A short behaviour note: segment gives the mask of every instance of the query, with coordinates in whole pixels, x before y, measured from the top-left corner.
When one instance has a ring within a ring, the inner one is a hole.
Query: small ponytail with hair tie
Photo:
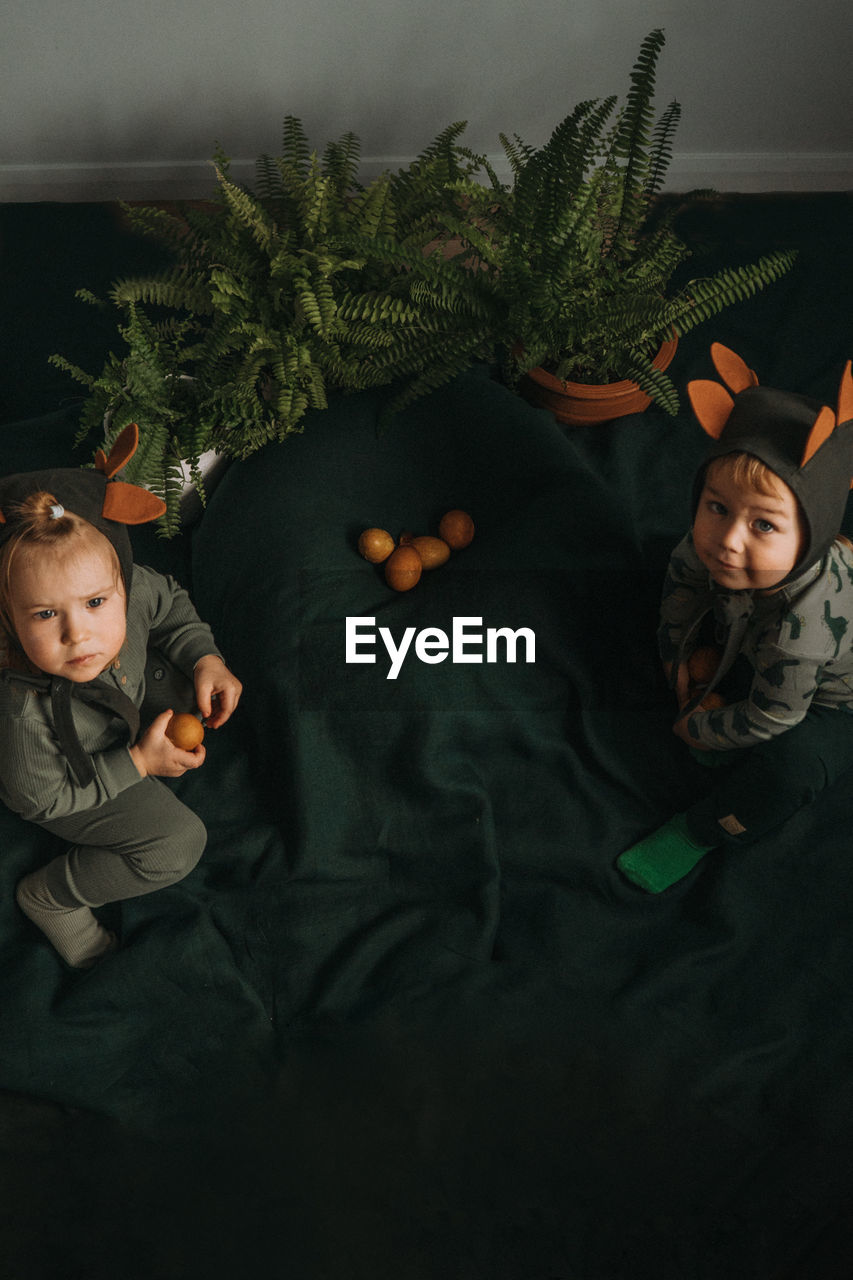
[[[57,499],[53,493],[43,490],[38,490],[12,506],[11,513],[25,538],[39,541],[45,538],[51,542],[59,535],[70,531],[76,522],[74,518]]]

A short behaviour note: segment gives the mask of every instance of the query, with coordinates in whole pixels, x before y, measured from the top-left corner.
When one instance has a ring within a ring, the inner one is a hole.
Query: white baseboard
[[[215,188],[215,173],[210,160],[190,160],[89,163],[62,163],[0,164],[0,202],[94,202],[120,200],[145,201],[207,198]],[[674,153],[665,188],[673,193],[706,186],[721,192],[802,192],[853,191],[853,152],[745,153]],[[363,157],[361,175],[366,181],[385,170],[397,171],[408,163],[412,157],[400,156]],[[230,168],[235,180],[252,184],[255,170],[254,160],[234,160]],[[503,155],[489,157],[502,181],[509,179]]]
[[[706,187],[722,192],[853,192],[853,152],[743,153],[675,153],[667,175],[666,190],[676,192]]]
[[[215,171],[210,161],[176,160],[171,162],[147,161],[88,163],[0,164],[0,202],[83,202],[190,199],[207,198],[215,188]],[[235,165],[235,175],[241,181],[251,177],[252,165],[245,176]]]

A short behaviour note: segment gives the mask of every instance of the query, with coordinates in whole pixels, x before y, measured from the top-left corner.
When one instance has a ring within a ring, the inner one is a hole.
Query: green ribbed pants
[[[183,879],[198,863],[208,838],[203,822],[160,780],[148,777],[94,809],[38,824],[72,845],[71,849],[53,860],[45,869],[46,885],[58,903],[68,907],[83,905],[94,907],[146,894]]]

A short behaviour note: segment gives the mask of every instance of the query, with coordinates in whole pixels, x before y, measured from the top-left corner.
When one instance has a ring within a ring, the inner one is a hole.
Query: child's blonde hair
[[[779,486],[785,484],[769,466],[753,454],[742,452],[726,454],[709,462],[705,477],[709,479],[724,472],[738,487],[750,489],[768,497],[778,496]]]
[[[114,567],[117,583],[122,581],[120,562],[113,544],[90,522],[71,512],[66,512],[53,495],[45,491],[38,491],[9,509],[8,516],[14,519],[14,529],[0,550],[0,625],[7,641],[15,638],[12,616],[12,575],[15,562],[36,550],[54,551],[62,555],[83,554],[87,551],[106,552]]]

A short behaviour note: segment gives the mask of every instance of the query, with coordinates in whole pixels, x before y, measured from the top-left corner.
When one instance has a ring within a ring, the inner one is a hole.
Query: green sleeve
[[[0,797],[12,811],[32,822],[48,821],[91,809],[142,780],[126,745],[114,746],[91,755],[96,777],[86,786],[79,785],[66,759],[58,750],[50,726],[38,716],[23,716],[12,719],[5,718],[0,730],[4,746],[3,759],[0,765]]]
[[[134,606],[143,610],[148,631],[148,640],[162,652],[186,675],[191,679],[194,667],[201,658],[211,654],[221,657],[210,627],[200,619],[186,591],[173,579],[144,566],[134,566],[133,590]]]

